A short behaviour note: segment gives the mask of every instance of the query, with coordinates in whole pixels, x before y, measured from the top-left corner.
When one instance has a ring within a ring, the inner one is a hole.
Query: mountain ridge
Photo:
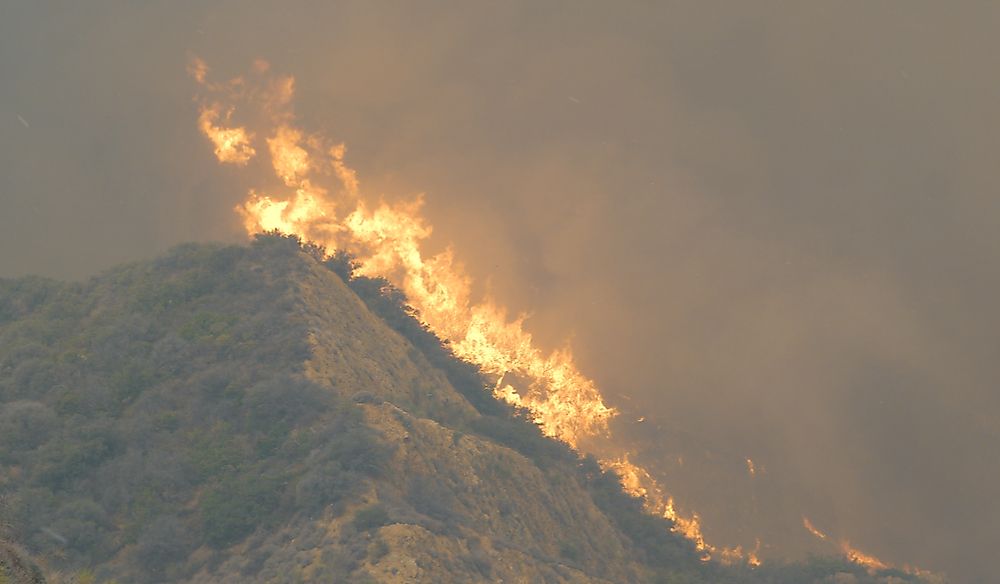
[[[623,494],[613,474],[545,436],[523,414],[494,398],[475,369],[451,357],[448,347],[419,324],[403,297],[383,280],[353,277],[350,257],[325,252],[289,236],[261,235],[250,246],[184,245],[157,259],[116,268],[84,283],[64,284],[33,278],[0,281],[0,492],[11,495],[12,538],[41,562],[53,581],[186,582],[299,582],[322,581],[425,582],[917,582],[916,577],[897,571],[875,574],[839,558],[750,568],[701,561],[692,544],[671,531],[670,522],[643,514],[640,501]]]

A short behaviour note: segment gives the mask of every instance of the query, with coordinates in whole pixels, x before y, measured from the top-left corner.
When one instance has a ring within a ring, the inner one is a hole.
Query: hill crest
[[[249,246],[184,245],[157,260],[120,267],[83,283],[65,284],[33,278],[0,281],[0,491],[10,496],[12,534],[52,573],[76,574],[77,581],[162,582],[294,582],[325,581],[422,582],[915,582],[905,573],[872,574],[841,559],[752,570],[700,562],[690,542],[671,532],[669,522],[643,514],[640,502],[623,494],[614,476],[547,437],[510,407],[494,399],[473,367],[453,359],[447,348],[416,321],[400,295],[379,279],[351,278],[350,258],[326,255],[294,238],[265,234]]]

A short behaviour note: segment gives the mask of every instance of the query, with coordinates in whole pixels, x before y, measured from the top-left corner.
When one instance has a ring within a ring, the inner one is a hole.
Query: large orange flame
[[[218,105],[202,107],[199,119],[199,126],[202,131],[213,143],[215,147],[215,154],[220,161],[241,165],[245,165],[256,153],[250,142],[252,137],[243,127],[229,127],[218,125],[220,117],[227,119],[231,116],[233,110],[228,110],[224,117],[221,113]]]
[[[199,128],[212,143],[218,162],[245,167],[256,157],[255,136],[264,135],[272,172],[288,189],[282,193],[267,193],[251,190],[246,201],[237,208],[248,234],[278,230],[324,246],[328,250],[347,250],[357,258],[361,275],[383,276],[402,290],[425,324],[452,347],[457,356],[478,366],[496,381],[495,395],[528,410],[545,433],[578,448],[582,439],[606,436],[614,410],[606,405],[595,383],[578,369],[568,348],[546,354],[535,344],[521,317],[512,318],[493,298],[473,299],[470,279],[450,249],[427,257],[421,247],[433,230],[421,216],[421,197],[405,204],[368,204],[361,197],[356,172],[345,164],[346,147],[295,127],[291,108],[295,78],[269,76],[270,65],[264,61],[254,62],[254,79],[238,77],[224,83],[209,82],[207,64],[195,58],[188,70],[204,91],[200,103]],[[603,466],[619,474],[625,491],[643,498],[649,510],[672,521],[675,529],[693,542],[706,561],[714,555],[724,562],[743,561],[758,566],[759,539],[753,551],[712,546],[705,541],[697,513],[685,516],[676,511],[674,499],[643,469],[622,456],[601,461]],[[249,106],[263,122],[255,132],[234,123],[237,104]],[[844,553],[853,560],[873,567],[886,565],[844,544]],[[757,468],[747,459],[748,472],[753,476]]]
[[[475,364],[497,380],[496,395],[529,409],[545,433],[577,447],[580,439],[604,434],[614,411],[605,404],[594,383],[578,369],[568,349],[545,354],[534,343],[521,318],[509,318],[505,310],[489,297],[476,302],[471,295],[471,281],[449,250],[427,257],[422,250],[422,243],[432,232],[420,213],[422,199],[395,205],[381,203],[373,208],[358,197],[357,174],[344,163],[345,145],[331,144],[292,125],[289,105],[294,85],[293,80],[269,84],[271,91],[256,91],[241,80],[220,84],[207,83],[207,66],[199,60],[192,68],[193,77],[217,100],[227,97],[234,102],[248,97],[262,100],[269,123],[266,142],[273,172],[292,192],[281,196],[252,191],[247,201],[238,207],[248,233],[276,230],[300,236],[332,250],[347,249],[359,259],[361,274],[385,276],[404,292],[422,320],[441,337],[448,340],[457,356]],[[254,133],[230,122],[235,104],[221,117],[218,101],[205,101],[201,108],[200,129],[214,144],[218,162],[244,166],[257,154],[250,142]],[[528,383],[517,387],[504,381],[510,374]],[[323,186],[331,176],[338,187],[333,193]],[[258,63],[257,71],[266,71],[268,66]]]

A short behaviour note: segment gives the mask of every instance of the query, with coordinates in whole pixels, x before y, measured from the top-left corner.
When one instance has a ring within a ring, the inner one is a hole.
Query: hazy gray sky
[[[500,3],[100,2],[6,2],[0,14],[0,277],[33,273],[77,279],[122,261],[149,257],[175,243],[191,240],[239,241],[244,237],[232,207],[246,195],[245,176],[217,166],[196,126],[195,87],[184,71],[191,54],[203,56],[222,76],[242,73],[256,57],[297,78],[300,120],[345,142],[366,192],[394,198],[425,191],[437,245],[452,241],[471,272],[514,308],[533,311],[530,325],[550,348],[571,339],[583,368],[597,379],[611,402],[627,412],[642,412],[665,429],[634,428],[650,448],[686,454],[688,469],[664,470],[721,537],[753,537],[743,523],[758,522],[766,543],[790,549],[809,537],[795,521],[805,512],[829,531],[887,559],[946,570],[968,582],[985,581],[1000,529],[995,493],[1000,475],[1000,309],[1000,177],[996,170],[1000,146],[999,5],[994,3],[546,2]],[[709,472],[740,474],[746,456],[765,466],[771,494],[731,494]],[[753,511],[738,519],[722,502]],[[696,473],[707,449],[715,461]]]

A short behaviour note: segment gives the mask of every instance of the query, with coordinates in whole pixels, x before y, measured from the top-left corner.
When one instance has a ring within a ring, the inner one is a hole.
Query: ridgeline
[[[184,245],[153,261],[122,266],[79,284],[35,278],[0,280],[0,493],[6,500],[0,544],[0,582],[100,583],[497,582],[616,582],[792,584],[898,584],[922,581],[895,569],[874,573],[840,558],[818,558],[802,563],[768,563],[756,568],[703,562],[691,543],[671,531],[671,522],[644,514],[641,501],[622,493],[616,477],[538,430],[525,414],[494,398],[477,369],[452,357],[449,347],[420,325],[400,293],[383,280],[354,276],[351,260],[280,235],[267,234],[247,246]]]

